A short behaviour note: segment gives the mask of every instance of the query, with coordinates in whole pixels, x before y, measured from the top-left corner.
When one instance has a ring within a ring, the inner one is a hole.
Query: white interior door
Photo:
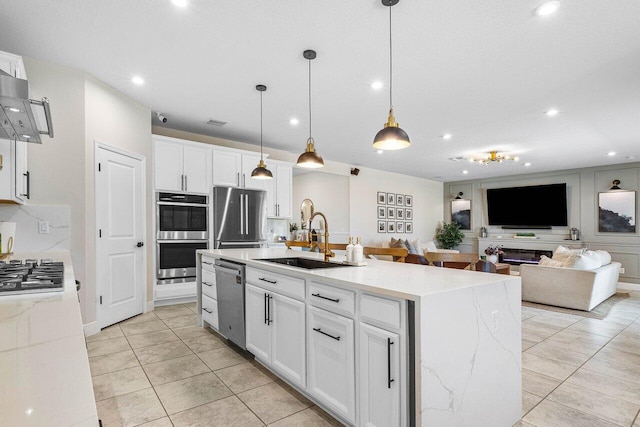
[[[106,147],[96,146],[96,225],[97,229],[96,244],[97,253],[96,270],[98,305],[98,320],[100,329],[143,312],[146,291],[145,280],[145,250],[144,246],[145,214],[144,160],[119,152],[112,151]]]

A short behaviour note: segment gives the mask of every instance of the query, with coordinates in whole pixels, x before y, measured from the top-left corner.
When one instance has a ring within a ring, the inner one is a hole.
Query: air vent
[[[460,156],[456,157],[453,157],[449,158],[449,160],[457,162],[460,161],[468,161],[468,159],[464,157]]]
[[[207,121],[206,124],[214,126],[223,126],[227,124],[227,122],[213,119],[211,119]]]

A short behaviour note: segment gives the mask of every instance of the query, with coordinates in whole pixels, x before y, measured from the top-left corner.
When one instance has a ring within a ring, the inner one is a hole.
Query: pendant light
[[[392,43],[391,20],[391,7],[397,4],[400,0],[382,0],[382,5],[389,7],[389,91],[390,109],[387,123],[384,124],[384,128],[376,134],[373,144],[374,148],[384,150],[396,150],[409,147],[411,143],[407,134],[399,125],[395,120],[393,108],[392,95],[393,78],[392,55]]]
[[[272,172],[267,169],[265,164],[263,160],[263,94],[268,88],[264,85],[257,85],[256,88],[260,93],[260,155],[260,161],[257,167],[251,172],[251,177],[255,179],[273,179]]]
[[[311,135],[311,120],[312,116],[311,111],[311,60],[316,59],[316,52],[313,50],[305,50],[303,53],[304,58],[309,61],[309,132],[309,136],[305,152],[300,155],[297,161],[297,165],[304,168],[319,168],[324,166],[324,162],[321,156],[315,151],[314,140]]]

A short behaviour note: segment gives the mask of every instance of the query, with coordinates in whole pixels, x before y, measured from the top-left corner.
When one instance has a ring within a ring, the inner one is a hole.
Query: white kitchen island
[[[306,269],[267,262],[261,258],[300,257],[322,259],[322,254],[276,249],[199,250],[197,254],[199,319],[202,325],[218,329],[215,271],[214,260],[218,258],[244,264],[246,269],[245,306],[247,349],[264,365],[345,424],[371,427],[414,426],[511,426],[521,418],[521,286],[519,277],[367,259],[367,266]]]

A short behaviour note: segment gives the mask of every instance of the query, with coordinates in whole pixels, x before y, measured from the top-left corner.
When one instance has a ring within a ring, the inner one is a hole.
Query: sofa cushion
[[[423,244],[423,250],[429,252],[437,252],[438,250],[434,242],[433,241],[429,241]]]
[[[577,269],[584,270],[593,270],[601,267],[601,261],[599,256],[593,253],[593,251],[586,251],[582,254],[573,254],[566,258],[564,263],[564,267]]]
[[[611,256],[607,251],[601,250],[597,250],[592,252],[596,253],[594,254],[600,258],[601,264],[603,266],[611,263],[612,259],[611,260]]]
[[[570,249],[564,246],[560,245],[556,249],[553,254],[552,259],[557,261],[564,262],[572,255],[578,255],[583,253],[586,249]]]
[[[411,241],[407,240],[405,240],[405,245],[407,246],[409,253],[410,254],[421,255],[421,251],[420,253],[419,250]]]
[[[393,248],[401,248],[408,249],[408,247],[406,245],[404,240],[400,239],[396,239],[392,237],[390,241],[390,247]]]
[[[539,264],[537,264],[543,266],[560,267],[564,267],[564,262],[558,261],[548,257],[544,255],[543,254],[540,258]]]

